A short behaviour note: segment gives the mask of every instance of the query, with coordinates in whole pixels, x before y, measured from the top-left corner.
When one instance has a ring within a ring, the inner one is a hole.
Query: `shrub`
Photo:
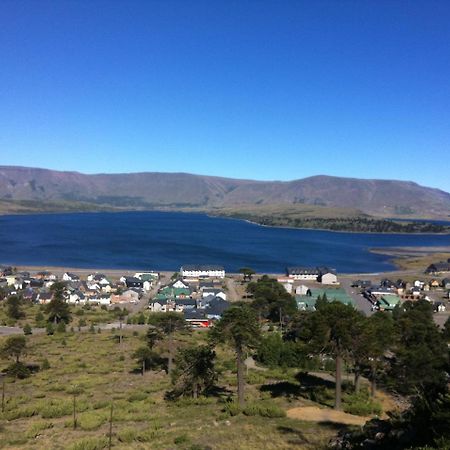
[[[24,364],[20,362],[16,362],[9,365],[6,370],[8,375],[12,377],[20,379],[24,379],[30,376],[31,372],[29,368]]]
[[[239,414],[241,411],[239,405],[235,402],[226,402],[224,408],[224,412],[229,415],[231,416],[235,416]]]
[[[107,438],[103,437],[104,438],[86,438],[79,441],[75,443],[68,449],[72,450],[101,450],[108,447],[108,442]]]
[[[51,400],[48,402],[42,403],[41,407],[39,408],[41,417],[45,419],[50,418],[57,418],[72,414],[72,402],[63,400]]]
[[[52,422],[44,421],[39,421],[41,422],[37,422],[33,423],[29,429],[26,434],[28,438],[36,438],[41,432],[42,431],[53,427],[53,423]]]
[[[188,436],[185,434],[178,436],[174,438],[174,444],[178,445],[187,443],[189,440]]]
[[[55,329],[52,323],[47,323],[46,327],[46,331],[47,335],[53,335],[55,331]]]
[[[56,332],[61,333],[65,333],[66,331],[66,325],[64,321],[60,321],[57,325],[56,328]]]
[[[27,324],[23,327],[23,331],[25,335],[30,335],[32,334],[32,330],[30,325],[28,324]]]
[[[41,365],[41,369],[43,370],[47,370],[50,369],[50,365],[48,359],[46,358],[42,361]]]
[[[373,414],[380,415],[382,411],[381,405],[370,397],[367,390],[362,390],[358,393],[348,394],[344,396],[344,401],[343,408],[345,412],[356,415],[364,416],[368,416]]]
[[[268,403],[255,403],[251,404],[244,408],[243,414],[249,416],[259,416],[263,417],[274,418],[285,417],[286,415],[285,411],[274,404]]]
[[[128,401],[130,402],[141,401],[147,399],[148,395],[144,392],[134,392],[128,397]]]
[[[88,412],[79,415],[78,422],[81,429],[85,431],[90,431],[99,428],[102,424],[106,422],[106,417],[98,413]]]

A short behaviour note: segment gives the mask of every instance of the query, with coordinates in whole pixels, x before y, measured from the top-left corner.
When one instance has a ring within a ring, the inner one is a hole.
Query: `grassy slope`
[[[286,418],[269,418],[241,415],[230,417],[223,412],[223,400],[235,392],[235,374],[230,370],[234,365],[233,355],[225,349],[218,349],[219,363],[222,372],[218,384],[227,390],[221,399],[213,397],[196,401],[166,402],[163,397],[170,384],[169,377],[163,373],[148,372],[145,376],[131,372],[136,366],[130,355],[135,349],[143,344],[142,337],[126,331],[123,349],[116,343],[111,332],[104,331],[100,334],[84,333],[29,336],[29,350],[23,361],[40,363],[44,358],[48,359],[51,368],[39,372],[24,380],[7,380],[5,413],[0,415],[0,440],[4,449],[85,449],[104,448],[107,442],[109,409],[110,401],[114,402],[113,446],[119,449],[183,449],[211,447],[217,450],[235,448],[246,450],[259,449],[320,449],[336,431],[336,427],[324,424],[308,423]],[[251,370],[248,375],[248,396],[250,400],[268,401],[270,394],[259,390],[261,384],[282,380],[294,380],[294,370],[258,372]],[[312,402],[298,398],[279,397],[269,400],[284,409],[312,404]],[[77,399],[78,429],[72,429],[72,397],[70,393],[74,385],[83,391]],[[198,344],[205,339],[205,333],[197,332],[190,336],[181,338],[185,343]],[[7,360],[0,360],[0,370],[7,365]],[[0,338],[1,345],[5,338]]]

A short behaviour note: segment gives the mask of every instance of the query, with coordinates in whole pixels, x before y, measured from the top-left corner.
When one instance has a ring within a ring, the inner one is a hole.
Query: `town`
[[[0,267],[0,294],[2,299],[17,295],[26,303],[44,306],[52,301],[53,293],[50,287],[56,282],[64,282],[64,297],[66,302],[75,307],[88,306],[92,308],[100,307],[104,309],[125,308],[130,314],[138,311],[159,312],[177,312],[183,314],[186,321],[193,327],[208,327],[221,317],[234,301],[251,301],[253,295],[245,289],[249,282],[260,276],[249,268],[242,268],[239,273],[226,273],[224,267],[217,265],[183,265],[178,272],[159,272],[154,270],[131,273],[117,271],[93,272],[77,269],[70,271],[58,270],[22,270],[9,266]],[[448,316],[448,304],[450,297],[450,261],[432,263],[422,273],[408,274],[401,278],[389,279],[385,277],[370,275],[363,279],[357,279],[348,275],[339,276],[333,269],[325,267],[287,267],[285,274],[270,274],[288,293],[294,297],[299,310],[315,310],[315,304],[320,297],[350,305],[366,314],[376,311],[391,311],[406,301],[426,300],[433,306],[438,324],[443,325]],[[14,319],[3,317],[1,326],[15,325]]]

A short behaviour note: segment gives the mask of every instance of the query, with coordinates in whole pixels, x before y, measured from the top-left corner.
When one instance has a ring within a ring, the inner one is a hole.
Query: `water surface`
[[[236,272],[240,267],[251,267],[258,272],[279,273],[284,271],[287,266],[310,266],[325,265],[337,269],[340,273],[379,272],[394,269],[387,256],[370,253],[368,249],[395,246],[450,246],[450,235],[430,235],[342,233],[323,231],[265,227],[239,220],[210,217],[203,214],[152,212],[125,212],[120,213],[84,213],[0,216],[0,262],[5,264],[24,265],[48,265],[69,267],[178,270],[182,264],[221,264],[228,271]]]

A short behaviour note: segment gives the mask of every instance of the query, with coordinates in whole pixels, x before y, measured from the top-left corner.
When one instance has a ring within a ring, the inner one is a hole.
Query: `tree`
[[[282,322],[283,317],[294,315],[297,311],[297,305],[295,300],[277,280],[271,278],[264,274],[257,282],[250,282],[247,287],[247,292],[252,294],[254,299],[252,305],[260,315],[274,322]]]
[[[153,370],[159,368],[163,366],[163,361],[161,357],[157,353],[146,346],[141,346],[134,352],[132,356],[137,362],[140,368],[142,368],[142,374],[143,376],[146,370]]]
[[[309,344],[312,351],[319,353],[326,353],[332,356],[335,361],[335,376],[336,380],[335,397],[335,409],[340,410],[342,397],[342,361],[350,353],[353,343],[352,337],[355,332],[361,314],[351,306],[335,301],[328,303],[324,303],[321,308],[305,317],[303,324],[304,328],[300,336]]]
[[[173,390],[167,394],[169,398],[174,398],[189,395],[196,399],[200,395],[212,388],[217,378],[217,374],[214,367],[215,353],[213,349],[209,346],[191,347],[179,350],[176,359],[176,368],[173,373],[173,382],[175,386]]]
[[[23,336],[9,336],[1,348],[1,354],[5,357],[14,359],[16,363],[20,363],[20,358],[26,351],[26,338]]]
[[[64,298],[64,283],[59,282],[55,282],[50,288],[53,293],[53,298],[47,306],[46,311],[48,315],[48,321],[56,324],[62,321],[66,323],[69,323],[71,317],[69,305],[66,302]]]
[[[7,315],[12,319],[18,320],[19,319],[23,318],[25,315],[21,309],[21,306],[22,302],[21,298],[16,295],[13,295],[8,297],[6,301],[7,309]]]
[[[251,281],[252,277],[255,273],[256,272],[252,269],[247,267],[242,267],[244,268],[239,269],[239,274],[240,272],[243,276],[243,280],[246,281]]]
[[[158,329],[161,334],[167,338],[168,348],[168,372],[170,376],[173,369],[174,349],[174,342],[173,337],[174,333],[187,330],[187,325],[183,315],[175,312],[165,312],[167,313],[152,314],[149,319],[149,323]]]
[[[256,347],[260,341],[261,335],[260,326],[254,311],[249,306],[242,306],[238,307],[234,306],[225,311],[222,317],[210,332],[210,338],[212,343],[228,343],[233,349],[236,355],[238,394],[238,402],[240,407],[245,406],[245,399],[244,358],[245,352]]]
[[[406,306],[405,310],[395,322],[394,326],[395,338],[395,344],[393,348],[394,357],[390,368],[388,380],[392,387],[402,394],[408,394],[433,390],[442,391],[446,381],[446,371],[448,363],[448,352],[447,345],[441,333],[433,320],[432,306],[426,301],[419,301]]]

